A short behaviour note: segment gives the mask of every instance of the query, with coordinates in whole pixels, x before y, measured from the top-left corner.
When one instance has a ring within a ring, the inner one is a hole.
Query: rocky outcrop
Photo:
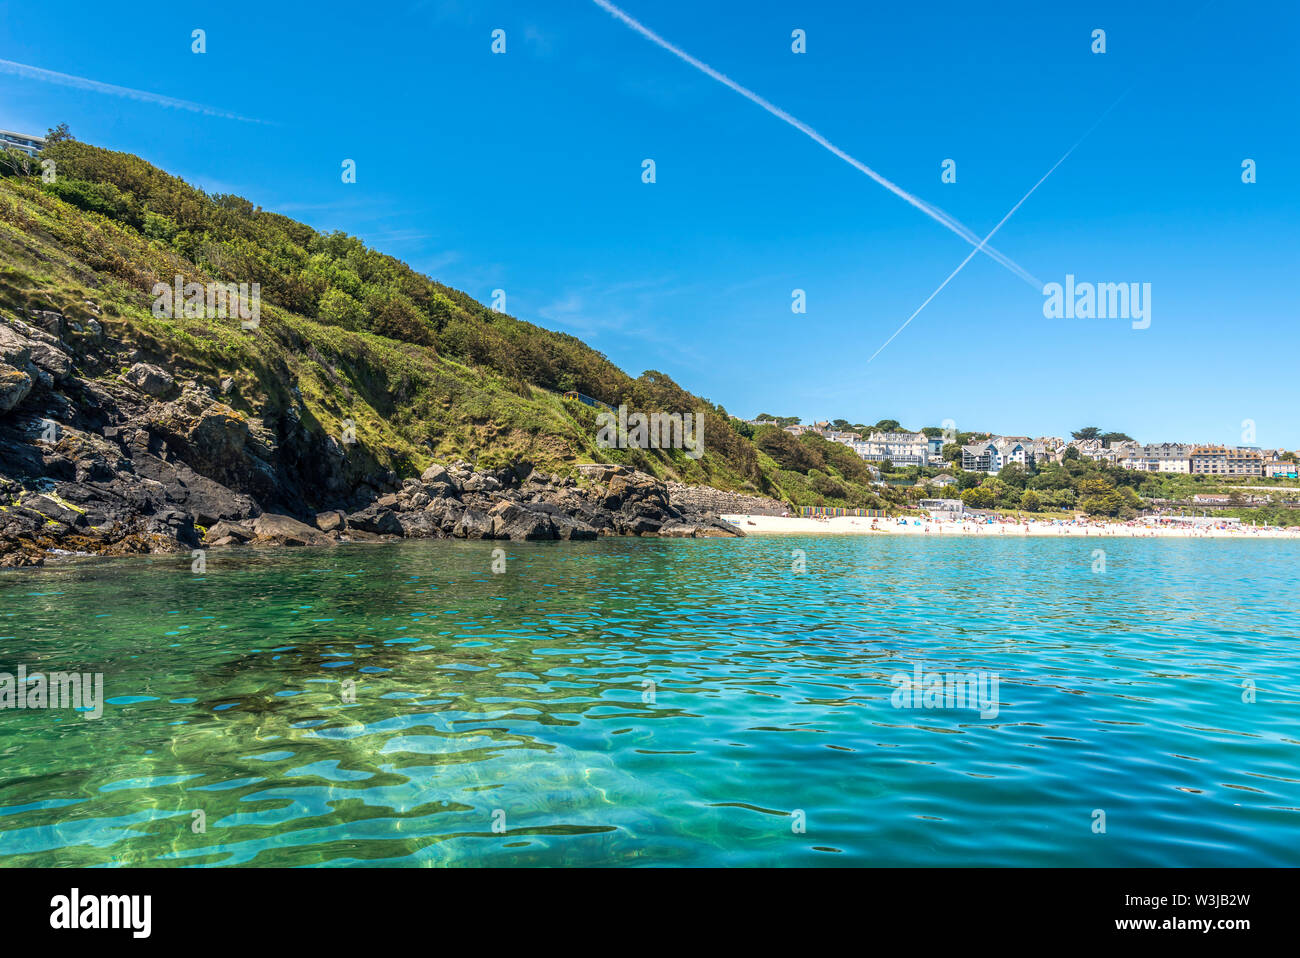
[[[402,525],[396,513],[376,503],[347,516],[347,528],[379,535],[389,535],[400,536],[404,534]]]
[[[315,518],[316,527],[325,533],[340,532],[347,526],[345,514],[339,510],[332,510],[318,513]]]
[[[143,363],[136,363],[123,375],[123,379],[130,384],[148,395],[159,398],[165,397],[175,391],[175,382],[172,376],[159,366]]]
[[[10,328],[0,324],[0,414],[6,414],[25,400],[30,393],[39,373],[32,360],[31,341]]]
[[[331,536],[315,528],[288,516],[269,514],[263,514],[253,521],[252,528],[254,535],[250,541],[257,543],[290,546],[323,545],[335,544],[336,540]]]
[[[532,510],[508,500],[502,500],[487,513],[492,519],[492,537],[499,539],[526,540],[544,540],[556,538],[556,530],[551,518],[544,512]]]
[[[458,538],[475,539],[492,538],[493,519],[485,513],[475,508],[466,508],[453,528],[453,535]]]
[[[627,466],[581,465],[578,478],[546,474],[525,460],[482,470],[461,461],[431,465],[415,478],[374,471],[360,480],[344,471],[338,444],[321,435],[297,400],[288,409],[242,412],[233,378],[212,377],[214,387],[109,338],[96,320],[74,322],[51,310],[38,310],[23,319],[0,313],[0,567],[39,564],[50,551],[113,554],[187,551],[196,547],[297,546],[404,538],[451,538],[517,540],[590,540],[602,535],[685,537],[744,535],[718,517],[720,503],[697,489],[685,494]]]
[[[33,379],[26,371],[7,364],[0,364],[0,414],[6,413],[24,400],[30,392],[33,384]]]

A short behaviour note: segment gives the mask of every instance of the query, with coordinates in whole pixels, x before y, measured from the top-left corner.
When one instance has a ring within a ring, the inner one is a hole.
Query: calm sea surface
[[[321,550],[211,551],[201,576],[186,557],[87,561],[0,573],[0,670],[103,672],[108,703],[97,721],[70,710],[0,710],[0,865],[161,865],[1300,865],[1300,543],[1070,539],[947,540],[847,537],[539,543],[418,542]],[[999,677],[997,717],[966,708],[895,708],[893,675],[919,668],[927,675],[985,671]],[[506,572],[494,575],[492,549],[504,548]],[[1105,572],[1094,572],[1094,548],[1105,548]]]

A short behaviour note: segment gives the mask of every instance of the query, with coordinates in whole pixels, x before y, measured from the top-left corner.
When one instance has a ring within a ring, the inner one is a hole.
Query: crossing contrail
[[[1040,291],[1043,284],[1016,263],[984,242],[971,230],[945,212],[911,194],[835,145],[809,126],[750,90],[694,57],[651,30],[607,0],[592,0],[600,7],[643,36],[695,68],[726,86],[793,127],[891,192],[944,226],[975,247],[975,252],[983,252]]]
[[[868,364],[902,332],[920,313],[965,267],[970,261],[1000,229],[1028,198],[1073,151],[1073,146],[1049,170],[1012,208],[949,275],[881,346],[876,350],[868,360]]]
[[[868,359],[868,364],[902,332],[920,313],[965,267],[970,261],[1050,175],[1054,172],[1101,123],[1105,118],[1131,91],[1131,87],[1123,92],[1101,115],[1094,123],[1052,166],[1007,213],[940,285]]]

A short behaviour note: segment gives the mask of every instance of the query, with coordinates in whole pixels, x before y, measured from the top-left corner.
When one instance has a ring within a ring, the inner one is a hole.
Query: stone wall
[[[725,514],[782,515],[790,509],[785,503],[769,498],[722,491],[708,487],[690,486],[670,481],[667,485],[670,503],[676,507]]]

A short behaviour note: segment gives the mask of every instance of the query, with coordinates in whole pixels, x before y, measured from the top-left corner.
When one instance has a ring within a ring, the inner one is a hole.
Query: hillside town
[[[937,433],[877,430],[866,433],[833,429],[827,420],[808,425],[769,419],[748,420],[750,426],[776,426],[796,437],[811,433],[850,447],[861,459],[878,469],[886,462],[896,468],[957,466],[966,471],[995,475],[1011,463],[1028,469],[1071,458],[1093,460],[1120,468],[1142,472],[1169,473],[1223,477],[1297,478],[1297,452],[1213,443],[1141,443],[1128,439],[1109,441],[1099,438],[996,436],[958,444],[954,431],[931,430]]]

